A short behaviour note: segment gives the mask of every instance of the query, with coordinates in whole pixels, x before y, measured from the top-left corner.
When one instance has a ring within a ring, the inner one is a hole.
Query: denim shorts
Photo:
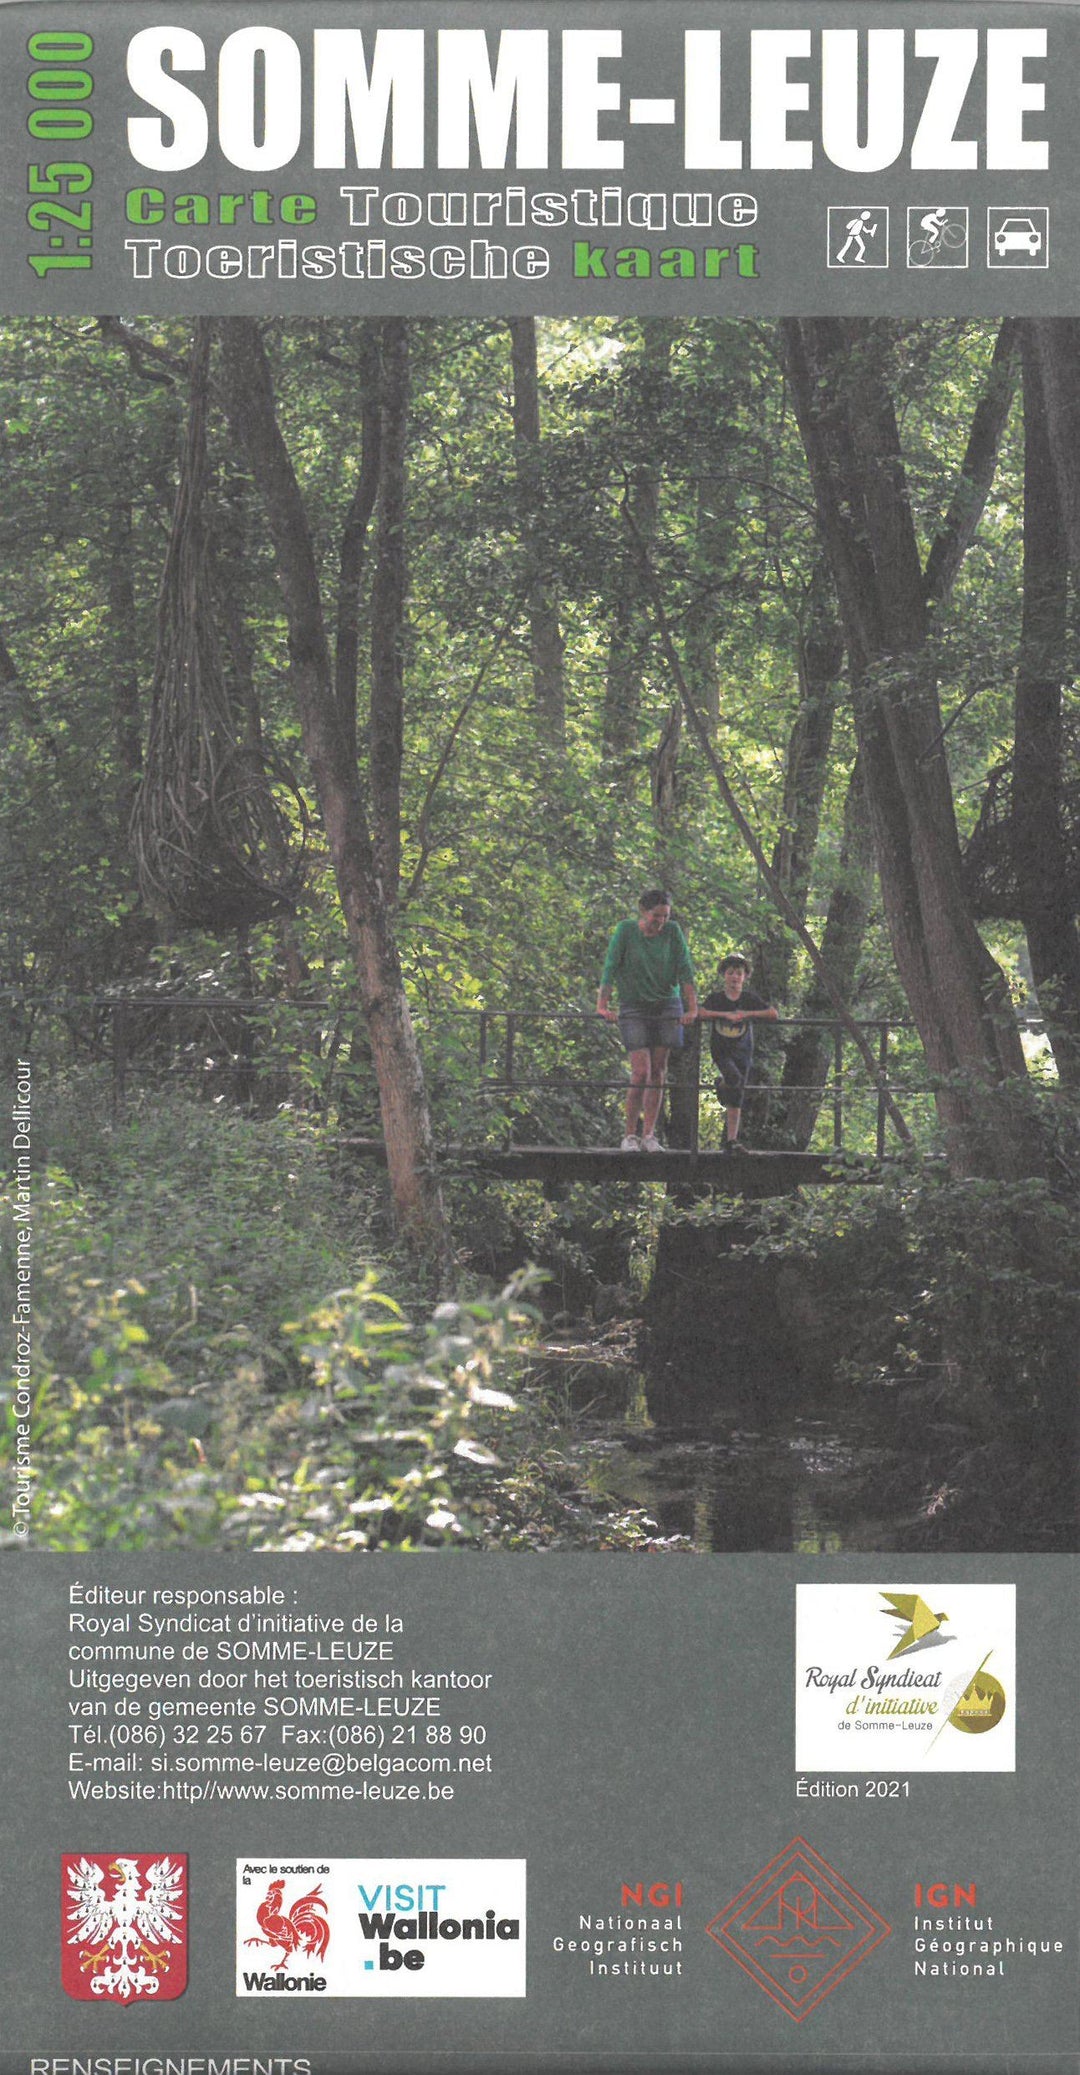
[[[673,1000],[654,1009],[646,1009],[632,1004],[621,1007],[618,1014],[618,1025],[621,1038],[627,1052],[661,1049],[678,1049],[683,1043],[682,1003]]]

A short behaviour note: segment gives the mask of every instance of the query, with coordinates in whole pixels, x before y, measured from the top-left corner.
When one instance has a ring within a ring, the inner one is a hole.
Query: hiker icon
[[[888,209],[884,207],[864,207],[860,209],[837,206],[828,210],[828,267],[859,268],[885,268],[889,265],[888,244]]]

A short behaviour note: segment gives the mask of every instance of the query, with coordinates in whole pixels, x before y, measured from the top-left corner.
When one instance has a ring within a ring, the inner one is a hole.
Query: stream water
[[[597,1434],[591,1445],[590,1489],[617,1507],[643,1508],[656,1522],[660,1537],[684,1536],[696,1547],[717,1551],[756,1550],[812,1553],[895,1548],[900,1522],[881,1507],[881,1486],[903,1480],[904,1462],[899,1453],[844,1438],[825,1420],[798,1418],[785,1430],[760,1431],[719,1417],[704,1427]]]
[[[740,1406],[679,1422],[651,1418],[647,1380],[632,1358],[632,1344],[606,1350],[549,1346],[546,1352],[557,1361],[572,1427],[571,1455],[587,1507],[606,1513],[642,1512],[655,1522],[658,1538],[681,1537],[697,1549],[822,1552],[896,1549],[913,1529],[925,1528],[947,1493],[935,1495],[925,1427],[920,1426],[918,1447],[910,1446],[887,1389],[874,1412],[865,1403],[791,1408]]]

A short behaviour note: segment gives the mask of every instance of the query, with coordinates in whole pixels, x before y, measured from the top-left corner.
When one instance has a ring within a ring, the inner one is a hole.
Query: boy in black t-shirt
[[[721,986],[706,996],[698,1011],[702,1019],[711,1022],[710,1049],[718,1074],[715,1091],[726,1110],[725,1153],[741,1151],[738,1141],[743,1093],[750,1070],[754,1047],[753,1028],[754,1021],[778,1021],[778,1010],[745,985],[752,969],[749,960],[741,954],[731,954],[721,963]]]

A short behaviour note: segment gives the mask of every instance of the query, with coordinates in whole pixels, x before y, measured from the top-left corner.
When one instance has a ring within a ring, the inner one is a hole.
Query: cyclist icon
[[[966,246],[967,237],[966,226],[963,221],[951,221],[947,207],[940,206],[921,215],[915,235],[911,237],[908,248],[908,261],[910,266],[929,266],[936,262],[950,264],[943,256],[949,251],[957,252]],[[909,224],[913,212],[909,212]]]

